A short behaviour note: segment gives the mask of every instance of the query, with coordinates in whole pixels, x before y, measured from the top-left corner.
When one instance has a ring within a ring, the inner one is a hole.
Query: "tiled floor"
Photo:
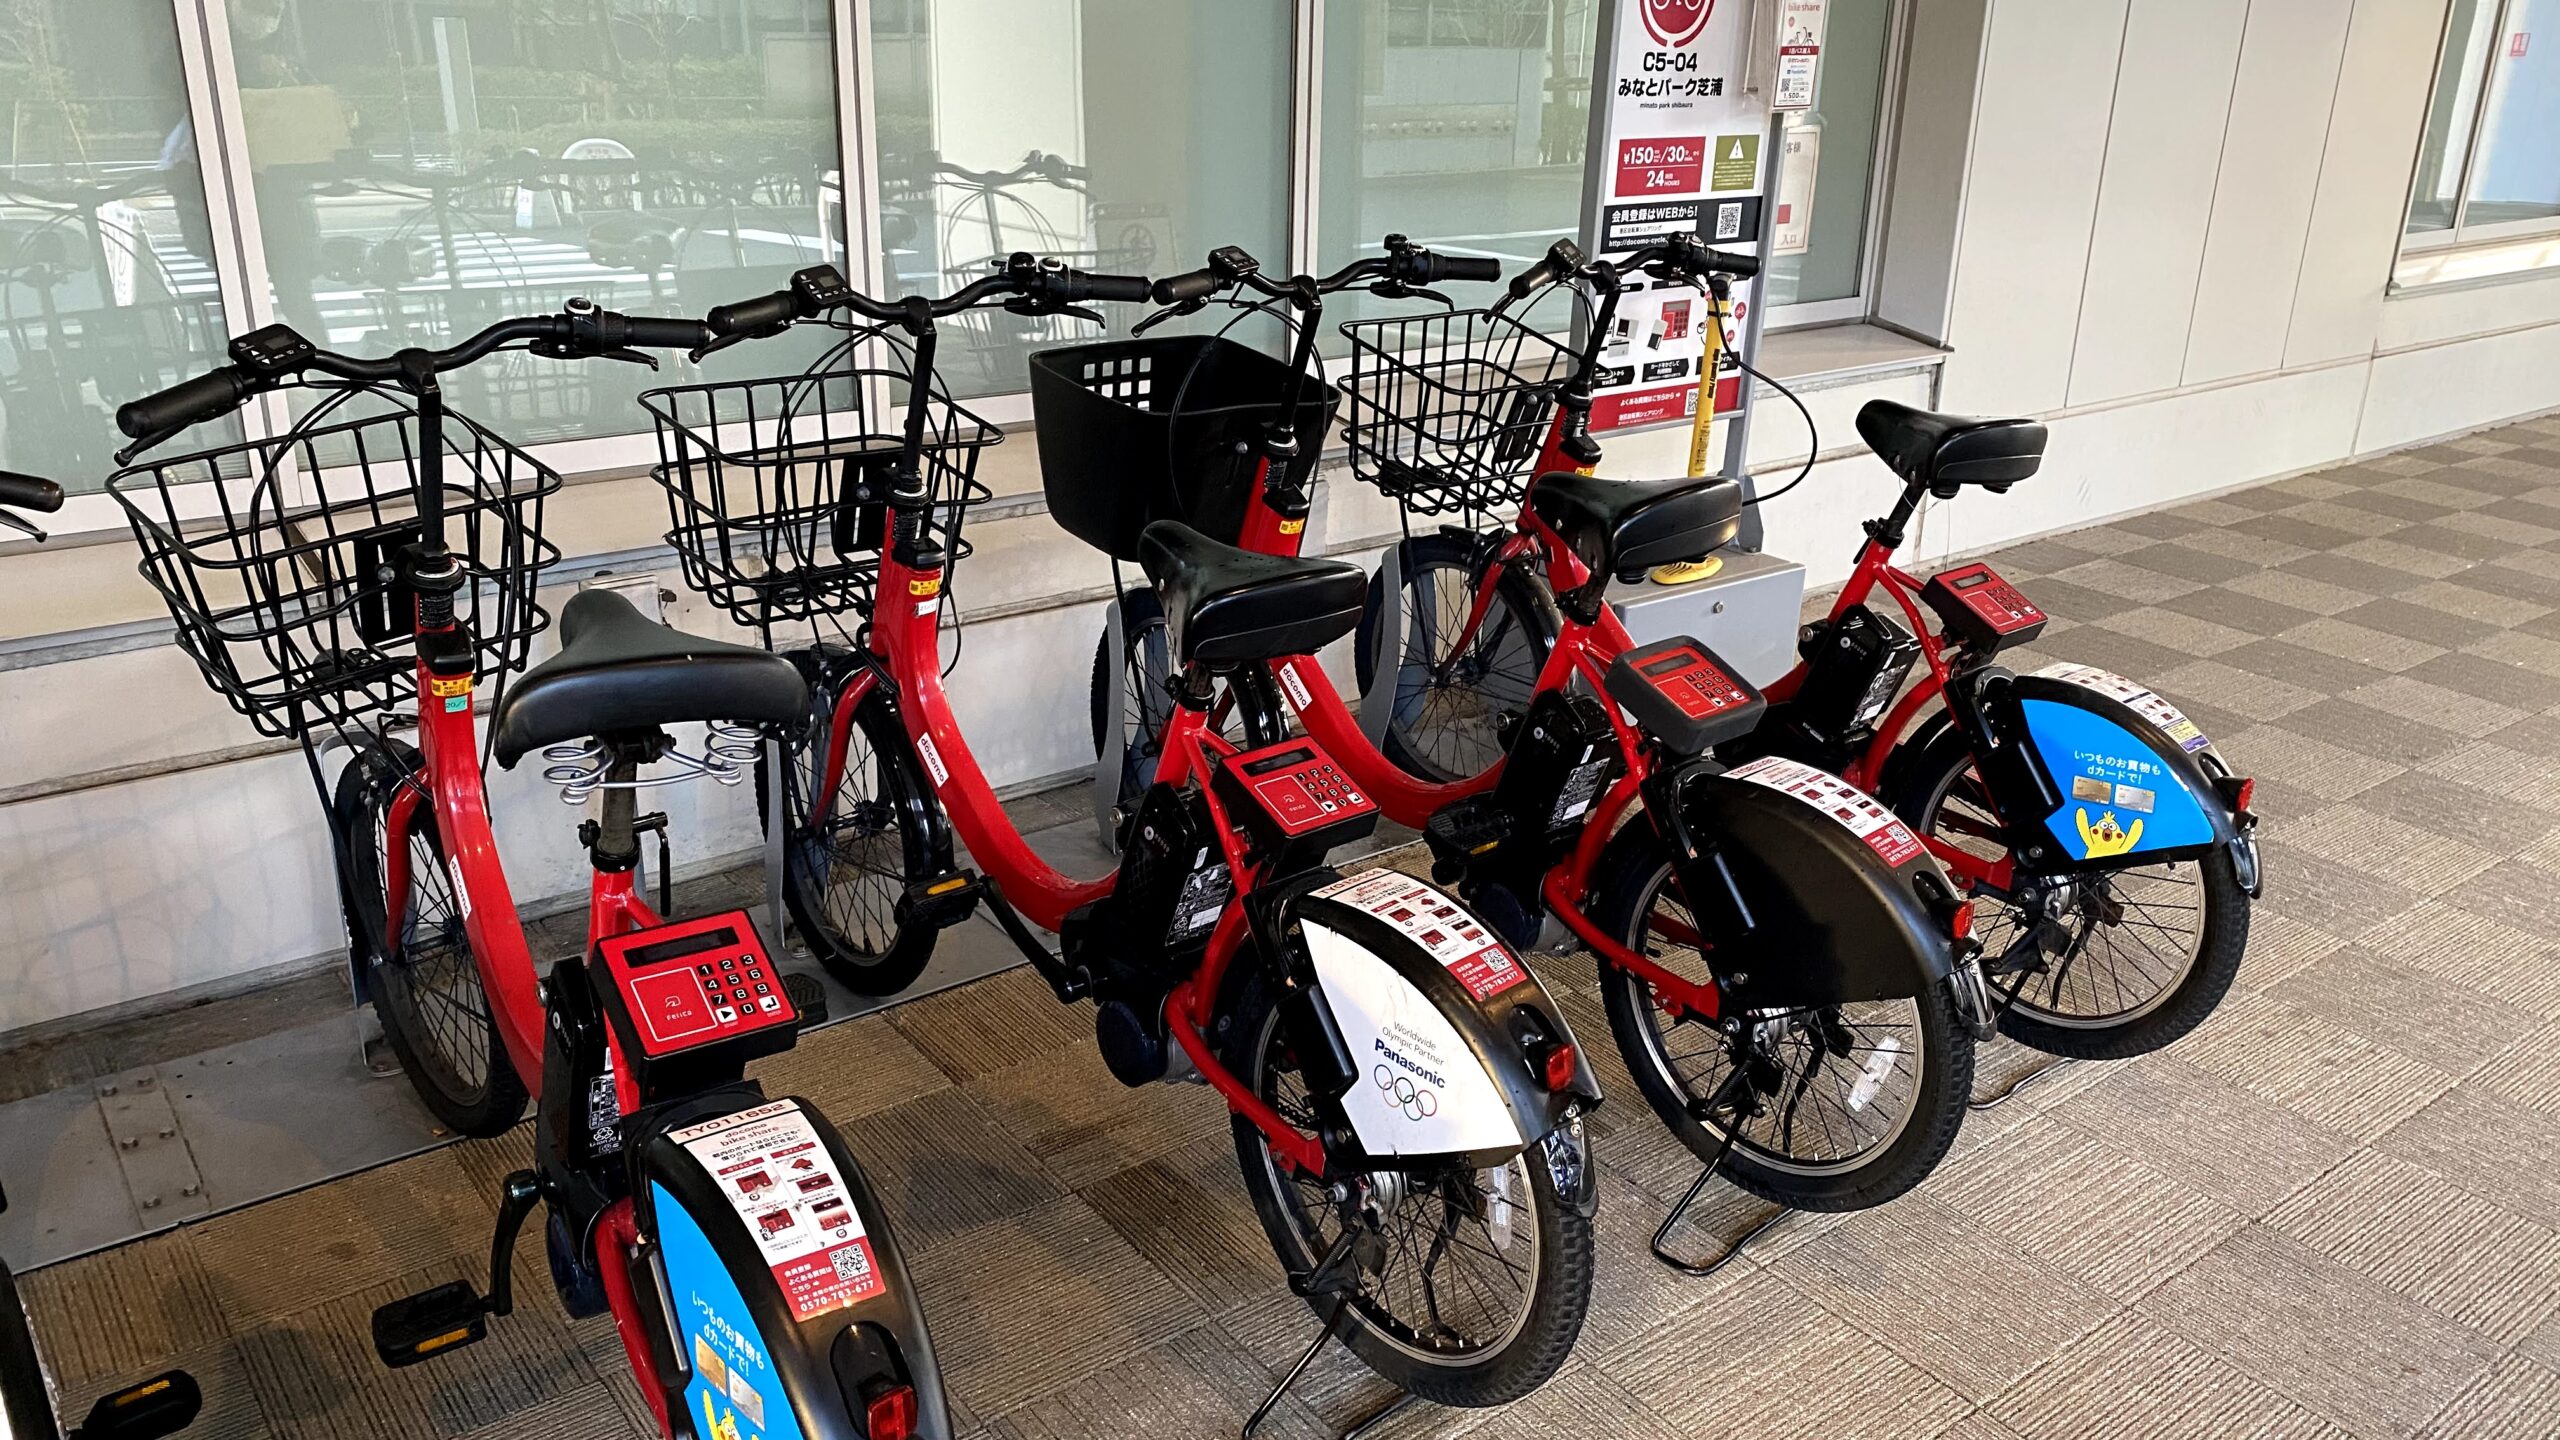
[[[1998,564],[2058,617],[2038,650],[2156,681],[2259,779],[2269,889],[2237,991],[2210,1024],[2167,1054],[2069,1069],[1969,1123],[1950,1161],[1919,1191],[1875,1213],[1787,1221],[1749,1258],[1709,1281],[1684,1280],[1646,1258],[1644,1236],[1694,1171],[1622,1080],[1601,1120],[1603,1273],[1580,1352],[1546,1390],[1503,1413],[1408,1412],[1390,1436],[2021,1436],[2560,1434],[2560,931],[2548,903],[2560,890],[2560,419],[2550,419],[2014,548]],[[1219,1106],[1200,1090],[1123,1091],[1093,1058],[1086,1024],[1018,970],[839,1028],[763,1068],[769,1089],[807,1094],[840,1121],[896,1208],[968,1434],[1017,1437],[1229,1435],[1313,1322],[1283,1289],[1239,1188]],[[369,1359],[366,1312],[394,1294],[479,1270],[496,1177],[523,1158],[525,1133],[421,1157],[30,1277],[37,1318],[80,1396],[174,1359],[208,1382],[211,1435],[600,1437],[639,1434],[638,1405],[608,1327],[564,1320],[526,1252],[528,1304],[486,1344],[393,1376]],[[1270,1433],[1319,1437],[1376,1397],[1366,1373],[1328,1357]],[[1545,958],[1587,1038],[1604,1035],[1585,961]],[[1983,1056],[1986,1090],[2036,1062],[2004,1044]],[[1755,1207],[1720,1190],[1709,1222],[1738,1229]]]

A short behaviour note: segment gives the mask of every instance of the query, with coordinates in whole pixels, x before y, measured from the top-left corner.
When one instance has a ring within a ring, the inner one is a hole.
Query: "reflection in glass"
[[[2474,122],[2497,28],[2498,0],[2453,0],[2418,165],[2407,230],[2413,234],[2444,231],[2453,228]]]
[[[76,490],[96,490],[112,467],[114,407],[219,362],[225,338],[202,188],[169,7],[164,0],[13,0],[0,25],[0,198],[0,468],[43,475]]]
[[[2511,0],[2504,25],[2497,29],[2495,70],[2480,130],[2479,151],[2461,224],[2467,233],[2476,227],[2560,217],[2560,45],[2550,26],[2536,24],[2537,11],[2544,19],[2560,17],[2560,5],[2546,0]]]
[[[375,354],[408,344],[443,344],[503,316],[554,311],[574,295],[627,311],[698,315],[713,305],[780,287],[794,269],[842,256],[832,45],[824,0],[771,0],[715,5],[692,0],[452,0],[432,6],[382,0],[232,0],[228,7],[254,197],[278,317],[331,348]],[[630,398],[638,389],[689,377],[679,356],[661,373],[601,361],[567,365],[514,353],[458,374],[447,383],[453,403],[518,442],[632,433],[646,425]],[[794,369],[824,341],[798,335],[724,351],[704,368],[721,377]]]
[[[1386,0],[1328,9],[1324,45],[1318,269],[1329,270],[1376,251],[1385,233],[1403,233],[1446,254],[1496,257],[1508,272],[1534,261],[1554,238],[1579,231],[1598,5],[1591,0]],[[1346,296],[1336,308],[1352,319],[1368,296]],[[1489,301],[1492,291],[1469,287],[1459,298],[1463,304]],[[1391,301],[1368,307],[1386,314]]]
[[[1787,147],[1813,146],[1812,163],[1790,172],[1786,148],[1773,171],[1781,213],[1772,229],[1778,235],[1768,271],[1767,302],[1778,306],[1844,299],[1859,295],[1883,92],[1892,0],[1831,0],[1824,35],[1815,108],[1789,125]],[[1790,254],[1785,240],[1791,224],[1800,226],[1805,247]]]
[[[1275,271],[1284,270],[1290,22],[1287,0],[1012,0],[1000,6],[961,0],[876,0],[871,17],[882,192],[882,250],[893,289],[942,294],[986,273],[990,262],[1017,250],[1061,257],[1078,268],[1155,276],[1196,269],[1217,245],[1242,245]],[[1100,337],[1091,323],[981,311],[966,317],[942,345],[944,383],[959,397],[1020,391],[1028,384],[1023,357],[1034,349]],[[1138,311],[1110,306],[1112,329],[1122,331]]]

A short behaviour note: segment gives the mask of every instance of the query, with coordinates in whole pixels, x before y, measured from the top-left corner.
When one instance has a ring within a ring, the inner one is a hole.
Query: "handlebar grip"
[[[0,471],[0,505],[43,513],[57,512],[63,503],[64,496],[61,487],[54,482],[33,476]]]
[[[702,321],[657,316],[626,316],[624,342],[633,347],[688,350],[707,345],[713,337],[713,327]]]
[[[1704,252],[1704,269],[1738,278],[1750,278],[1759,274],[1762,268],[1760,257],[1710,249]]]
[[[801,316],[799,297],[792,290],[782,290],[764,296],[716,307],[707,314],[706,323],[713,335],[722,336],[763,331],[787,324]]]
[[[1146,277],[1106,274],[1085,274],[1081,276],[1085,296],[1096,300],[1122,302],[1144,302],[1150,298],[1153,288]]]
[[[1456,256],[1439,256],[1438,276],[1448,280],[1474,282],[1497,282],[1502,278],[1500,262],[1490,257]]]
[[[1191,272],[1162,278],[1155,281],[1150,294],[1155,304],[1172,305],[1204,298],[1215,292],[1224,282],[1213,268],[1204,268]]]
[[[218,417],[239,405],[251,393],[248,381],[235,366],[225,365],[143,398],[123,404],[116,413],[116,425],[128,438],[139,439],[164,431],[173,431]]]

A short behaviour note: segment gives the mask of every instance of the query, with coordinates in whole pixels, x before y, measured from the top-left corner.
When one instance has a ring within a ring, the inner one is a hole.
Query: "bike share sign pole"
[[[1618,257],[1674,234],[1696,234],[1719,249],[1762,254],[1767,236],[1766,187],[1775,135],[1769,84],[1754,82],[1755,35],[1805,0],[1613,0],[1601,13],[1585,200],[1587,249],[1603,258]],[[1697,432],[1729,419],[1723,472],[1749,485],[1741,447],[1747,432],[1749,389],[1718,336],[1739,320],[1738,356],[1755,362],[1760,328],[1759,280],[1734,283],[1730,317],[1709,296],[1672,284],[1630,290],[1611,336],[1604,337],[1590,424],[1596,434],[1686,423]],[[1708,440],[1699,433],[1691,446],[1693,473],[1704,469]],[[1757,513],[1746,512],[1743,548],[1758,548]]]

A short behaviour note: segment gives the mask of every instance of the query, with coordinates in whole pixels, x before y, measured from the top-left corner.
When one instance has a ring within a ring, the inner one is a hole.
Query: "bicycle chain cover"
[[[1977,562],[1935,575],[1922,590],[1921,598],[1939,615],[1949,636],[1986,656],[2008,647],[2031,643],[2045,628],[2047,616],[2019,591],[1986,564]]]
[[[663,1099],[738,1077],[747,1061],[791,1048],[800,1018],[749,914],[736,910],[604,938],[594,946],[589,972],[623,1053],[648,1099]]]
[[[1659,641],[1621,654],[1604,677],[1608,696],[1635,717],[1640,728],[1674,754],[1687,759],[1755,729],[1768,704],[1756,688],[1736,674],[1703,642],[1684,636]]]
[[[1262,853],[1274,856],[1295,853],[1313,860],[1332,847],[1365,837],[1375,830],[1379,812],[1375,801],[1360,791],[1313,740],[1295,739],[1227,758],[1213,775],[1213,789],[1235,823],[1242,825]]]

